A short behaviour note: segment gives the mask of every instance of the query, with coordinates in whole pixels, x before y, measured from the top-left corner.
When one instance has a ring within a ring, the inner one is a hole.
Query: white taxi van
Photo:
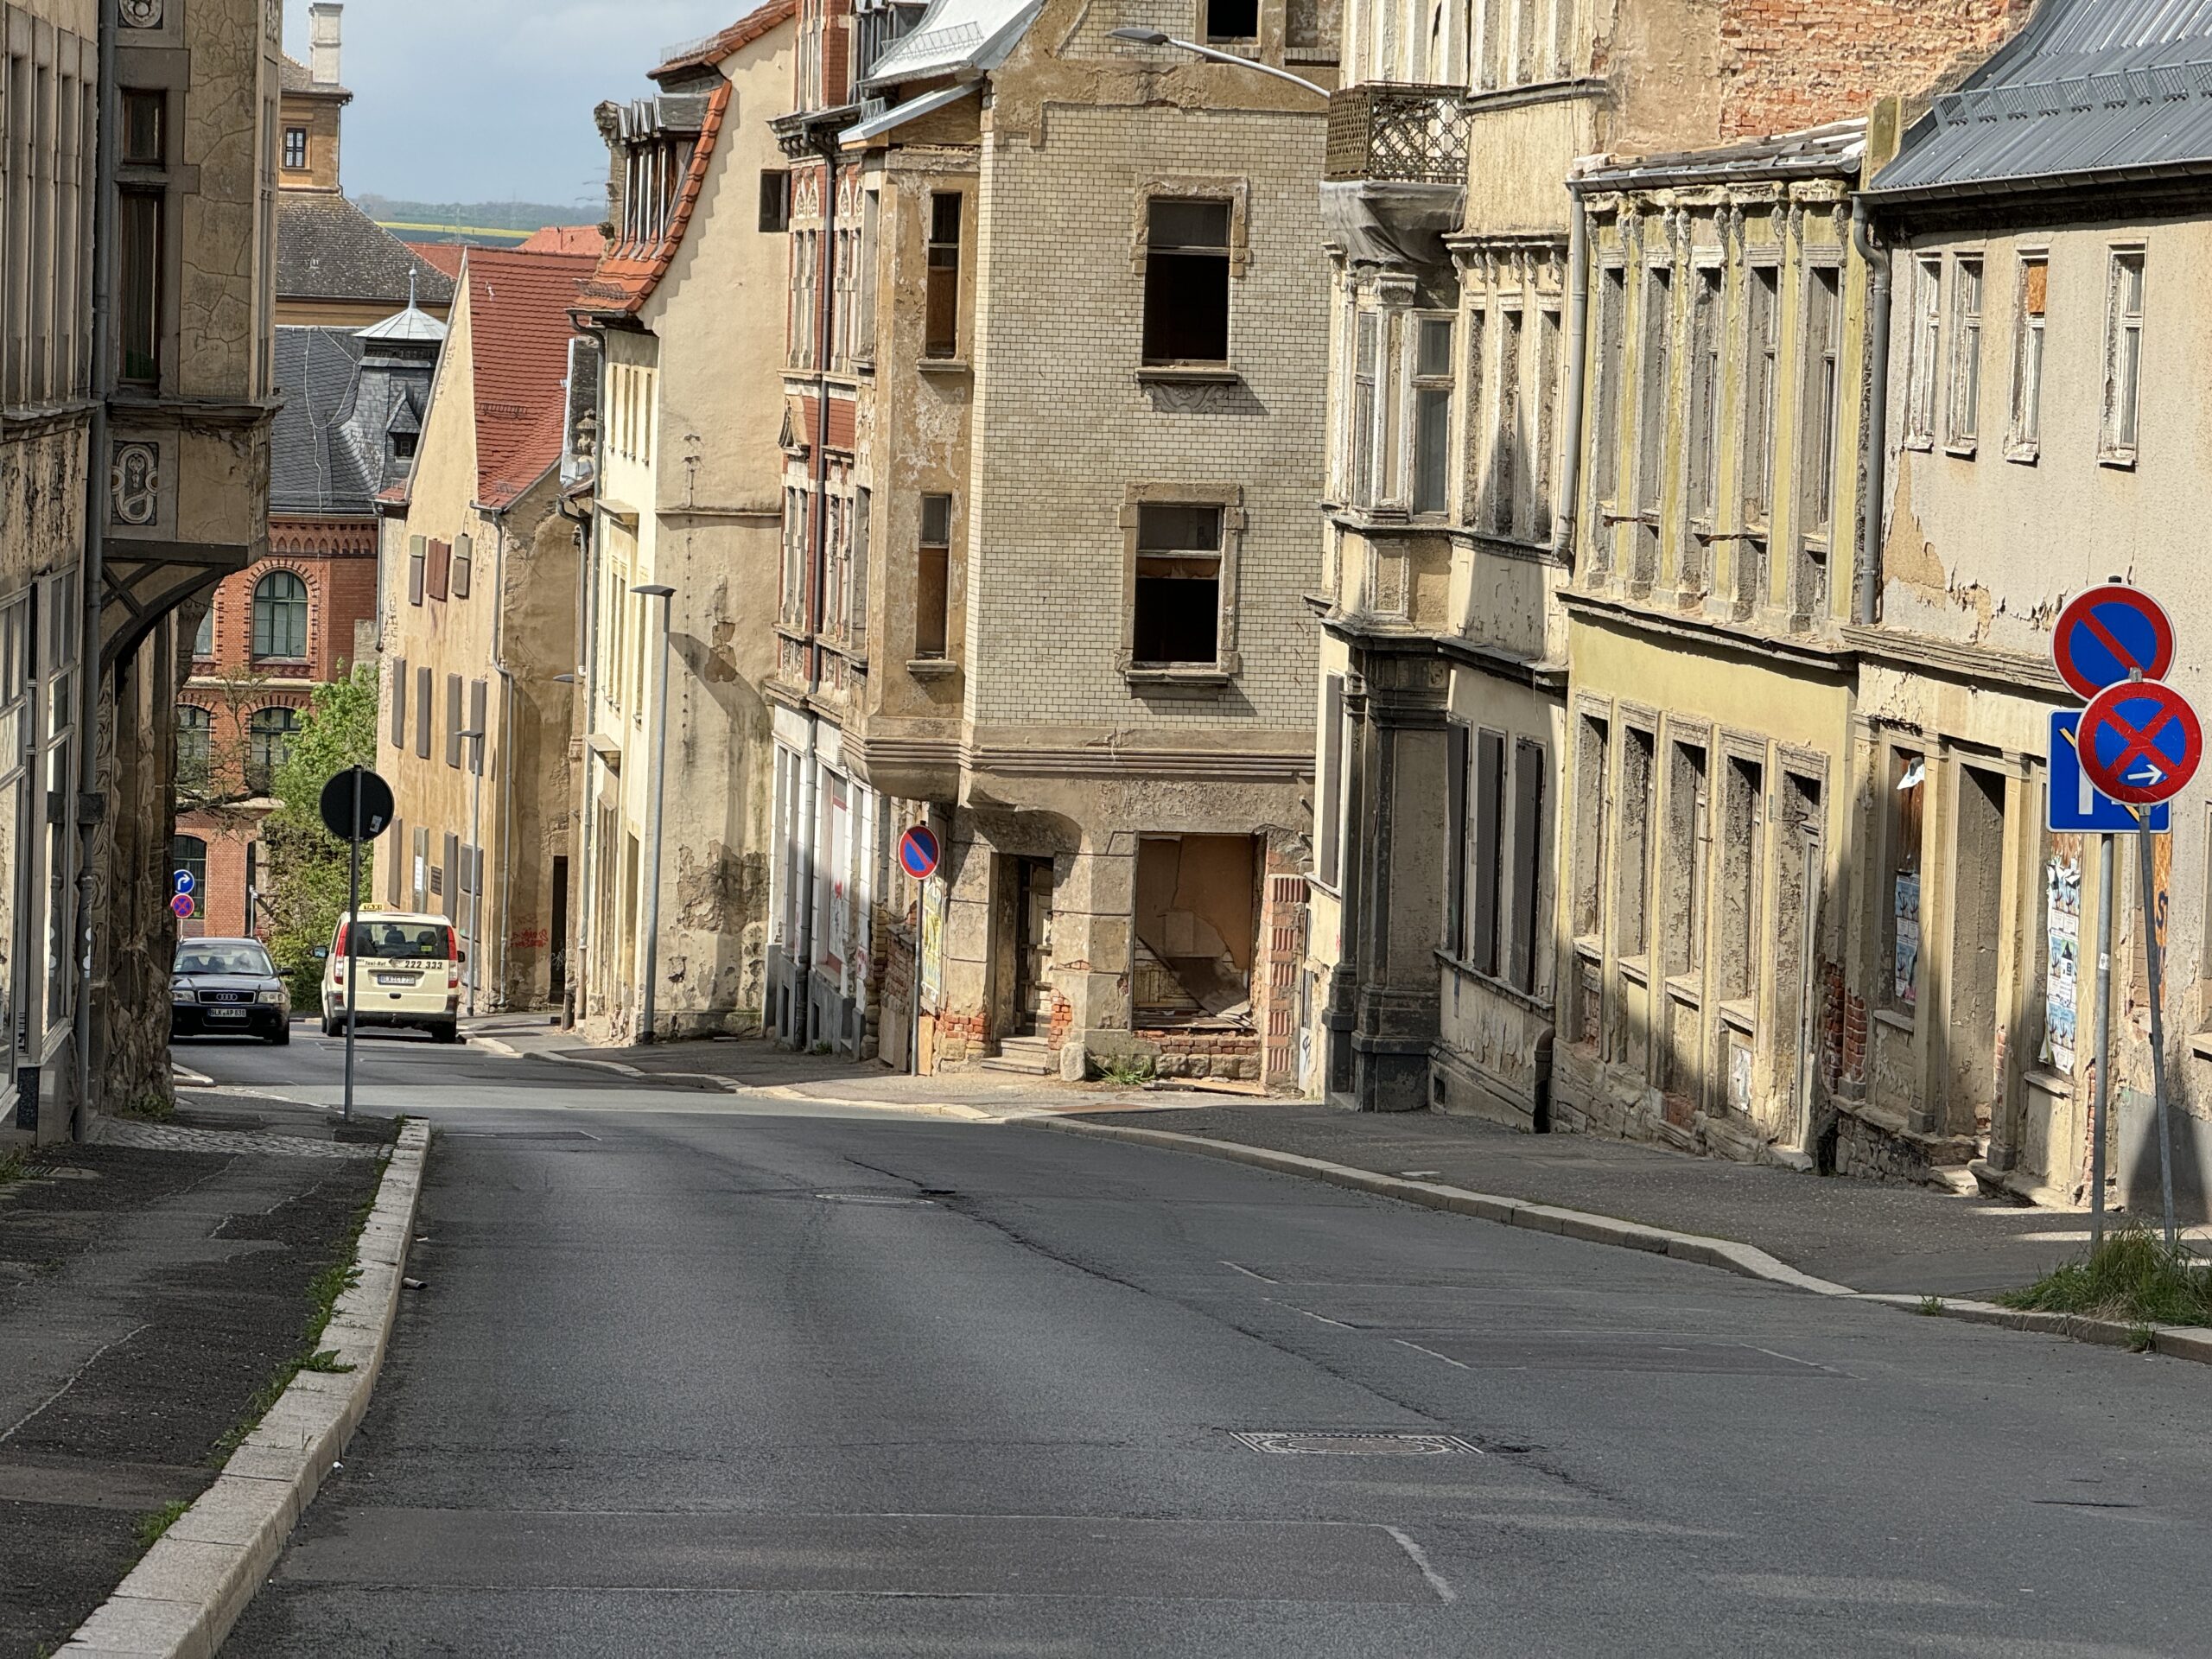
[[[326,1035],[340,1035],[345,1028],[349,956],[359,957],[353,976],[356,1027],[383,1026],[424,1030],[442,1043],[457,1041],[461,969],[465,957],[454,926],[445,917],[433,914],[372,911],[341,917],[334,931],[322,984],[323,1029]]]

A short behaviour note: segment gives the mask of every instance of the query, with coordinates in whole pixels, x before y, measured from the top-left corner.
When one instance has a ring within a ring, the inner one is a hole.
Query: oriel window
[[[950,494],[932,493],[921,497],[917,575],[916,626],[916,658],[942,658],[947,655],[949,627],[949,569],[952,498]]]
[[[1451,441],[1453,320],[1448,317],[1425,317],[1416,321],[1414,334],[1412,511],[1421,513],[1442,513],[1448,505]]]

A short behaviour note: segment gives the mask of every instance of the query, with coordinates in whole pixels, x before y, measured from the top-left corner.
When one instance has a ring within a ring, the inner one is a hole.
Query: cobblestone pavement
[[[257,1130],[214,1130],[103,1116],[95,1121],[92,1139],[99,1143],[152,1150],[228,1154],[248,1154],[295,1157],[350,1160],[377,1157],[378,1147],[309,1139],[300,1135]]]

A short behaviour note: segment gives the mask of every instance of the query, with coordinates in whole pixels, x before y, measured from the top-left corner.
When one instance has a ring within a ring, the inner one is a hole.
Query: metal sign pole
[[[358,764],[352,768],[352,810],[349,838],[349,895],[347,918],[342,938],[346,960],[346,977],[344,1079],[341,1121],[350,1122],[354,1096],[354,1083],[356,985],[358,970],[358,926],[361,834],[362,769]]]
[[[2096,966],[2096,1011],[2091,1161],[2091,1219],[2093,1248],[2102,1243],[2105,1232],[2110,1067],[2111,954],[2113,930],[2114,849],[2111,833],[2099,835],[2098,914],[2099,926]]]
[[[2137,833],[2150,1016],[2152,1062],[2162,1192],[2164,1238],[2170,1248],[2177,1243],[2163,1031],[2161,950],[2156,925],[2153,860],[2146,812],[2138,814],[2144,825]]]

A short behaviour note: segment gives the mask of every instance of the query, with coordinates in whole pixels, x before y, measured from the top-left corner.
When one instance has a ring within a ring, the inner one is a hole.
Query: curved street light
[[[1109,37],[1140,45],[1176,48],[1207,60],[1243,67],[1285,80],[1327,99],[1331,90],[1291,72],[1231,53],[1172,36],[1160,30],[1133,26],[1115,28],[1107,31]]]

